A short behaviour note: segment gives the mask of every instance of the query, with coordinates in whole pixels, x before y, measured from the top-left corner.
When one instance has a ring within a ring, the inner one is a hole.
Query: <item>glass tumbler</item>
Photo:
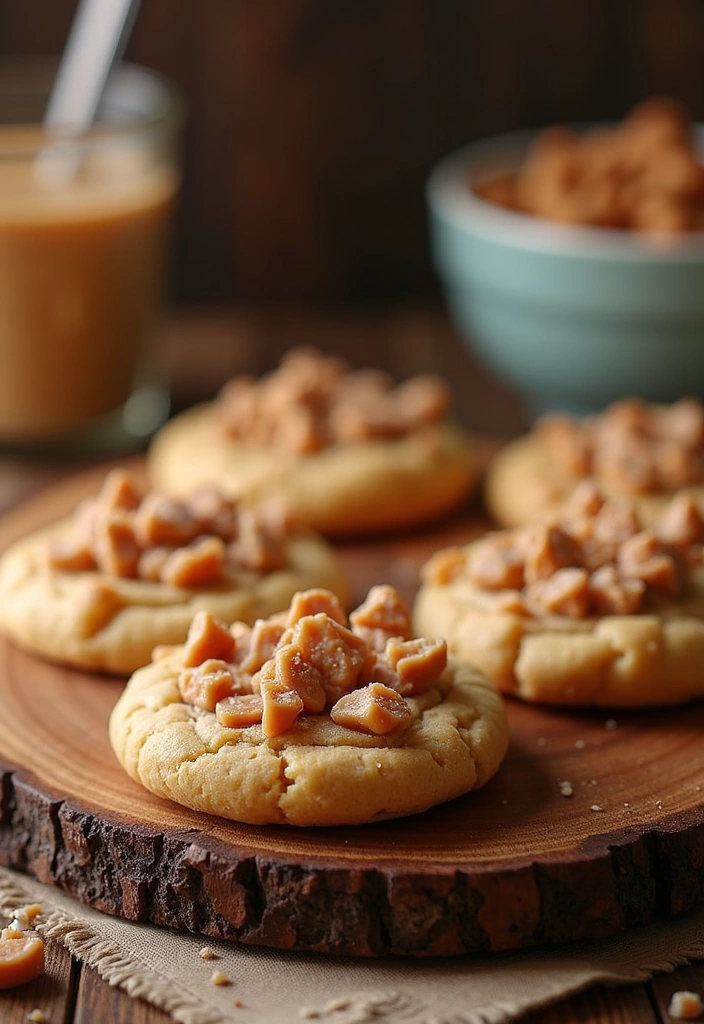
[[[140,447],[169,414],[168,392],[159,376],[154,340],[164,296],[170,229],[179,176],[178,138],[183,106],[171,87],[149,70],[121,64],[111,75],[95,124],[83,134],[47,133],[41,124],[56,69],[34,62],[6,60],[0,63],[0,447],[116,453]]]

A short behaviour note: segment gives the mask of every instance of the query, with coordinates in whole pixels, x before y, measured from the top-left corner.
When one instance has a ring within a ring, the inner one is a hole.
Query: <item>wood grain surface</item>
[[[704,705],[644,713],[585,713],[532,708],[512,701],[508,707],[512,737],[509,754],[498,775],[482,790],[413,818],[358,828],[310,829],[244,826],[190,811],[152,796],[129,779],[115,761],[107,741],[106,723],[123,681],[61,668],[33,657],[2,640],[0,644],[0,863],[17,866],[107,912],[209,935],[278,947],[367,955],[385,953],[443,955],[475,950],[507,950],[612,934],[704,904]],[[459,519],[421,534],[340,546],[357,599],[371,584],[388,580],[412,598],[419,565],[436,547],[470,538],[486,525],[473,508]],[[104,471],[94,470],[56,485],[0,520],[0,546],[72,508],[78,499],[96,490]],[[572,796],[563,795],[561,783],[571,784]]]

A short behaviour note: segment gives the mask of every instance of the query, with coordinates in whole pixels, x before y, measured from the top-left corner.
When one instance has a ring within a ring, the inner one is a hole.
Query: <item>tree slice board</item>
[[[484,789],[411,818],[352,828],[308,829],[245,826],[194,812],[157,798],[131,781],[115,761],[107,740],[107,719],[124,681],[66,669],[37,659],[0,639],[0,863],[18,867],[107,913],[218,937],[281,948],[358,955],[451,955],[475,951],[501,951],[610,935],[704,904],[704,704],[642,713],[546,710],[508,702],[512,744],[503,767]],[[471,508],[458,520],[419,534],[340,546],[358,600],[372,583],[389,581],[412,599],[420,564],[437,547],[466,540],[488,525]],[[104,473],[93,470],[58,484],[0,520],[0,546],[71,509],[79,499],[97,490]]]

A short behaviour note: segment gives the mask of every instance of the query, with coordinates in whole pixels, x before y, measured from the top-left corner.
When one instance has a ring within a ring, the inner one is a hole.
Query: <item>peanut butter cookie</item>
[[[377,586],[348,620],[333,593],[320,589],[297,593],[288,611],[258,622],[251,628],[239,622],[228,628],[206,612],[196,615],[185,644],[132,675],[110,718],[110,739],[119,761],[132,777],[154,793],[198,810],[254,824],[283,823],[304,826],[357,824],[416,813],[483,785],[497,770],[507,748],[507,726],[501,698],[493,686],[474,669],[448,658],[444,640],[412,637],[409,608],[391,586]]]
[[[298,529],[274,507],[250,507],[224,497],[214,488],[202,489],[179,501],[155,491],[143,492],[125,470],[114,470],[106,479],[100,495],[81,504],[73,517],[40,530],[13,544],[0,559],[0,627],[19,644],[50,659],[84,668],[127,674],[149,662],[155,645],[182,643],[196,610],[209,609],[226,621],[252,621],[287,606],[293,594],[305,586],[327,586],[345,600],[346,586],[341,567],[329,544],[309,531]]]
[[[259,380],[238,377],[225,386],[216,402],[198,406],[173,419],[156,435],[149,454],[150,473],[157,485],[169,493],[180,494],[216,479],[229,495],[272,495],[282,502],[299,521],[328,536],[365,534],[432,520],[457,507],[469,493],[478,475],[468,435],[448,419],[448,388],[436,377],[417,377],[395,386],[387,376],[374,370],[351,372],[341,360],[307,350],[294,350],[284,360],[278,370]]]
[[[452,654],[474,664],[503,691],[530,701],[567,705],[629,707],[676,704],[704,695],[704,564],[702,560],[704,520],[692,497],[683,493],[672,500],[652,528],[644,528],[633,505],[625,501],[606,501],[586,482],[564,507],[559,520],[492,533],[466,547],[440,551],[426,564],[413,615],[417,630],[444,635]]]
[[[652,522],[674,494],[685,488],[694,495],[700,507],[704,508],[704,408],[698,399],[688,398],[668,406],[654,406],[633,397],[612,404],[603,412],[581,420],[565,414],[550,414],[540,419],[529,434],[510,443],[499,452],[488,468],[485,481],[485,498],[488,509],[500,525],[515,526],[554,514],[582,479],[592,479],[604,495],[627,498],[634,502],[644,522]]]

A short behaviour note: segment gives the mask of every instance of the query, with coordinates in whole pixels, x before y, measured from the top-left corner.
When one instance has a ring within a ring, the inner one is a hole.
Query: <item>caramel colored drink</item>
[[[155,133],[155,122],[145,119],[132,125],[123,111],[119,124],[99,123],[86,137],[56,141],[35,127],[7,126],[0,128],[0,444],[55,442],[103,430],[111,418],[117,422],[135,394],[150,381],[154,330],[162,299],[169,225],[177,183],[175,164],[164,133]],[[149,411],[144,419],[148,431]]]

